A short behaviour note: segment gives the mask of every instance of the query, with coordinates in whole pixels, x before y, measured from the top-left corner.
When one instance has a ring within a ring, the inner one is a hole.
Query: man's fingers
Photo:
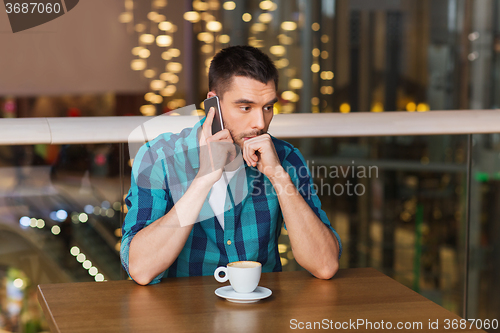
[[[233,142],[229,130],[225,129],[223,130],[222,130],[213,135],[212,137],[214,140],[215,141],[230,140],[230,142]]]
[[[212,125],[215,113],[215,111],[213,107],[212,106],[209,110],[208,114],[206,115],[206,119],[203,125],[202,129],[206,142],[206,139],[212,136]]]

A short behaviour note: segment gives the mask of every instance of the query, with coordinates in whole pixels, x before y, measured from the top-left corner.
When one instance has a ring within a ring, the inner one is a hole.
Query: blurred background
[[[193,115],[201,115],[208,84],[207,72],[212,56],[223,47],[242,44],[254,45],[272,57],[280,72],[279,98],[273,113],[331,113],[500,109],[500,1],[490,0],[193,0],[82,0],[71,12],[41,26],[13,34],[6,13],[0,10],[0,118],[137,116],[178,115],[175,109],[195,104]],[[324,209],[343,241],[341,268],[374,267],[456,314],[484,320],[500,319],[500,134],[364,137],[341,138],[333,136],[322,138],[283,138],[300,149],[309,165]],[[121,223],[127,210],[122,201],[129,187],[131,161],[126,143],[46,145],[23,145],[17,142],[0,146],[0,332],[41,332],[49,330],[36,298],[36,284],[44,283],[116,280],[127,278],[119,262]],[[284,271],[302,269],[295,261],[284,229],[279,246]]]

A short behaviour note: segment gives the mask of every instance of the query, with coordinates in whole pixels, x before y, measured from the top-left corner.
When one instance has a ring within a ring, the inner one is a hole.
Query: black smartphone
[[[222,117],[219,100],[217,96],[215,96],[205,100],[204,103],[205,113],[207,114],[211,107],[214,107],[215,111],[215,114],[212,125],[212,136],[223,129],[224,129]]]

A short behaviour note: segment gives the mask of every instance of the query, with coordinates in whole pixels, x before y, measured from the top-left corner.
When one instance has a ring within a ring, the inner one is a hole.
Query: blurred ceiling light
[[[176,83],[179,81],[179,76],[175,75],[177,74],[169,73],[168,77],[167,75],[168,80],[166,81],[168,81],[175,84]]]
[[[301,89],[303,86],[303,81],[300,79],[296,78],[289,81],[289,87],[292,89]]]
[[[70,250],[70,252],[73,256],[77,256],[80,252],[80,250],[77,246],[73,246]]]
[[[140,37],[140,41],[145,44],[148,45],[153,43],[155,39],[154,35],[150,34],[142,34]]]
[[[236,3],[233,1],[226,1],[225,3],[224,1],[223,8],[226,10],[234,10],[236,7]]]
[[[254,23],[253,25],[252,23],[251,30],[254,32],[264,32],[267,28],[267,26],[265,24],[261,23]]]
[[[242,20],[246,22],[250,22],[252,18],[252,15],[249,13],[244,13],[242,16]]]
[[[171,36],[167,35],[161,35],[156,37],[156,42],[159,47],[167,47],[171,45],[173,41],[173,39]]]
[[[382,112],[384,111],[384,107],[382,103],[380,102],[376,102],[372,105],[371,112],[377,112],[375,113]]]
[[[473,52],[468,55],[468,59],[469,61],[473,61],[477,59],[479,57],[479,53],[476,51]]]
[[[76,260],[81,263],[83,263],[86,259],[86,258],[85,254],[81,253],[80,253],[76,256]]]
[[[211,22],[207,22],[206,26],[207,30],[214,32],[218,32],[222,29],[222,25],[221,22],[215,21],[209,21]]]
[[[214,11],[219,10],[220,6],[219,1],[211,1],[207,4],[209,4],[209,9]]]
[[[311,100],[311,104],[315,106],[319,105],[320,101],[321,100],[317,97],[313,97]]]
[[[265,0],[260,2],[259,7],[263,10],[273,10],[274,5],[275,5],[272,1],[268,0]]]
[[[211,21],[215,21],[216,17],[207,12],[204,12],[200,14],[201,19],[207,22]]]
[[[281,113],[286,113],[284,114],[293,113],[294,109],[294,104],[290,103],[283,105],[281,111]]]
[[[151,105],[144,105],[140,107],[140,112],[145,116],[152,116],[156,114],[156,110],[155,106]]]
[[[329,53],[325,50],[321,52],[321,58],[326,60],[327,58],[328,60]]]
[[[163,31],[171,31],[173,28],[173,24],[171,22],[167,21],[163,21],[158,24],[158,28]]]
[[[477,32],[473,32],[468,35],[468,39],[471,41],[475,41],[476,40],[480,37],[480,33],[476,31]]]
[[[151,80],[150,86],[151,90],[158,91],[165,88],[166,86],[166,82],[162,80],[153,80],[152,82]],[[159,95],[154,95],[157,96]]]
[[[52,234],[57,235],[61,232],[61,230],[59,226],[57,225],[53,225],[55,226],[52,226],[51,230]]]
[[[201,48],[202,53],[209,54],[207,53],[212,53],[213,51],[213,46],[210,44],[206,44],[201,47]]]
[[[167,93],[167,96],[171,96],[175,93],[177,89],[175,85],[168,85],[163,91]]]
[[[286,48],[284,46],[280,45],[273,45],[275,46],[271,46],[269,50],[271,54],[272,54],[279,57],[279,56],[283,56],[286,52]]]
[[[125,0],[125,9],[129,11],[133,10],[134,6],[133,0]]]
[[[166,6],[167,4],[167,0],[154,0],[153,5],[154,6],[158,8],[162,8]]]
[[[152,92],[149,92],[145,94],[144,99],[149,102],[152,100],[152,99],[156,94]]]
[[[259,15],[258,20],[263,23],[269,23],[271,22],[273,18],[272,14],[268,13],[263,13]]]
[[[158,15],[158,13],[153,11],[151,13],[150,11],[147,15],[147,18],[152,21],[154,21]]]
[[[197,35],[198,40],[203,41],[206,43],[212,43],[214,41],[214,37],[213,34],[206,32],[202,32]]]
[[[312,51],[312,55],[315,57],[318,57],[320,54],[320,50],[318,48],[314,48]]]
[[[168,51],[170,53],[171,57],[179,57],[181,53],[179,49],[175,48],[173,48]]]
[[[278,37],[279,43],[283,45],[289,45],[293,44],[293,38],[290,37],[284,34],[279,34]]]
[[[284,91],[281,95],[282,98],[289,101],[293,102],[297,102],[299,100],[299,96],[295,93],[292,91]]]
[[[182,67],[181,63],[177,62],[171,62],[167,64],[166,69],[171,72],[176,73],[178,73],[182,71]]]
[[[176,109],[177,107],[178,109],[178,104],[176,100],[173,100],[167,103],[167,107],[172,110]],[[174,115],[178,115],[178,113],[175,113],[173,112],[168,114],[171,116]]]
[[[325,34],[321,36],[321,40],[323,43],[327,43],[329,40],[329,36]]]
[[[142,33],[146,28],[145,24],[141,23],[139,23],[135,25],[135,31],[139,33]]]
[[[134,59],[136,60],[132,60],[131,65],[132,70],[144,70],[146,67],[146,61],[142,59]]]
[[[199,11],[205,11],[209,9],[209,7],[208,3],[202,1],[196,0],[192,2],[192,5],[194,10]]]
[[[406,106],[406,110],[409,112],[415,112],[417,108],[417,105],[413,102],[409,102]]]
[[[333,93],[334,91],[333,87],[329,86],[322,86],[320,90],[321,94],[328,95],[334,94]]]
[[[119,18],[119,22],[122,23],[128,23],[132,21],[133,17],[132,13],[130,12],[124,12],[120,14]]]
[[[212,58],[208,58],[210,59],[206,59],[205,61],[205,65],[208,69],[209,68],[212,60]]]
[[[218,36],[217,39],[219,43],[225,44],[230,42],[230,36],[225,34]]]
[[[159,23],[166,20],[166,16],[164,15],[157,15],[153,21],[157,23]]]
[[[169,51],[165,51],[163,52],[162,52],[161,56],[163,60],[167,60],[165,61],[171,60],[172,57]]]
[[[324,80],[330,80],[334,78],[334,73],[331,71],[322,71],[320,75],[321,79]]]
[[[138,55],[139,57],[144,59],[149,57],[151,53],[148,49],[143,48],[143,49],[139,51]]]
[[[194,11],[187,11],[189,12],[185,12],[183,16],[185,20],[186,20],[193,23],[199,22],[200,18],[200,14],[198,12]]]
[[[161,104],[163,101],[163,97],[160,95],[155,95],[151,101],[151,103],[156,104]]]
[[[92,266],[91,268],[90,266],[88,273],[90,274],[88,275],[94,276],[98,273],[98,269],[96,267]]]
[[[292,31],[296,30],[297,26],[297,24],[295,22],[291,21],[285,21],[281,23],[281,28],[286,31]]]
[[[343,113],[349,113],[351,110],[351,108],[349,104],[347,103],[342,103],[340,106],[340,112]]]
[[[144,49],[143,47],[139,46],[138,47],[134,47],[132,50],[132,54],[136,56],[138,56],[140,51]]]
[[[92,267],[92,264],[90,260],[85,260],[82,265],[84,268],[88,270],[88,269]]]
[[[289,60],[285,58],[283,58],[281,59],[276,61],[275,64],[278,69],[284,68],[288,66],[289,64]]]
[[[314,73],[318,73],[320,70],[320,65],[318,64],[312,64],[311,67],[311,71]]]
[[[320,29],[320,24],[316,22],[314,22],[311,27],[313,31],[314,30],[315,31],[319,31]]]
[[[156,74],[156,72],[152,69],[147,69],[146,71],[145,69],[144,76],[147,78],[153,78]]]
[[[417,112],[425,112],[430,110],[430,106],[426,103],[419,103],[417,106]]]
[[[254,47],[256,48],[260,48],[264,47],[264,43],[263,42],[265,41],[258,39],[251,39],[253,40],[249,40],[248,43],[249,45]]]

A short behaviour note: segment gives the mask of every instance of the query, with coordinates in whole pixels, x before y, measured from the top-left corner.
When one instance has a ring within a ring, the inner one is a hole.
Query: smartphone
[[[218,96],[215,96],[204,100],[204,105],[206,115],[212,106],[215,110],[215,114],[212,125],[212,136],[223,129],[224,129],[222,117],[219,100]]]

